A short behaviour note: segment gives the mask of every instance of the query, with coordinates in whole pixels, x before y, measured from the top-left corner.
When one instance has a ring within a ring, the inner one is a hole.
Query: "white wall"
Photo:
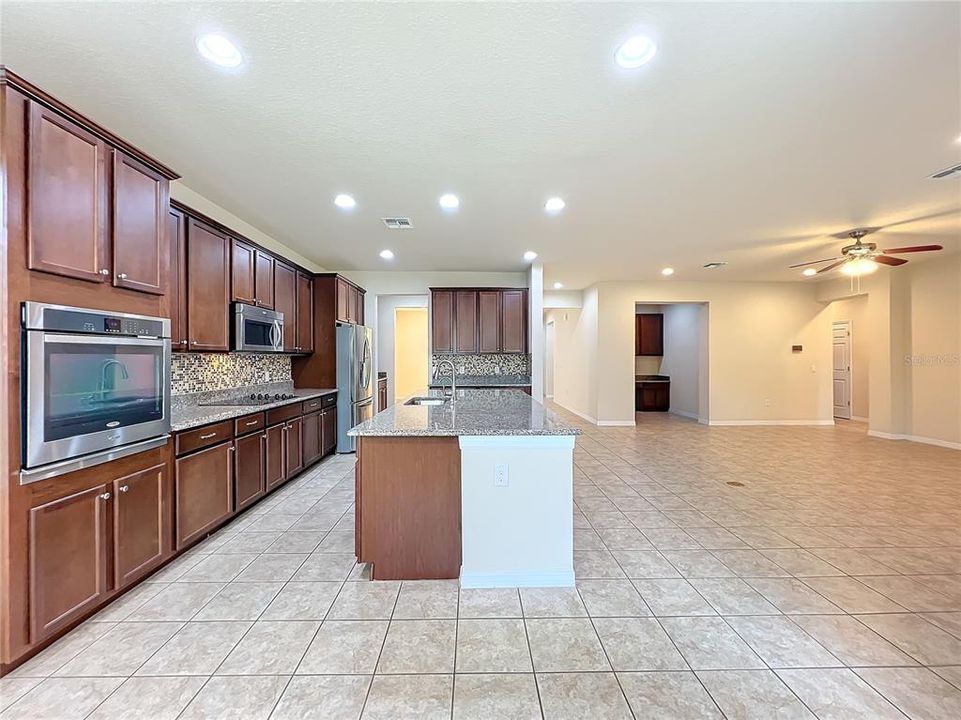
[[[700,379],[701,369],[700,336],[702,328],[701,313],[706,311],[706,306],[684,303],[663,306],[664,320],[664,352],[660,372],[670,377],[671,381],[670,410],[687,417],[708,419],[707,411],[702,416],[701,407]]]
[[[547,322],[554,322],[554,401],[566,408],[593,422],[596,421],[597,406],[595,369],[597,354],[597,292],[593,288],[583,291],[582,307],[563,309],[553,309],[546,311]]]
[[[544,396],[544,388],[545,338],[543,318],[544,312],[543,267],[539,261],[531,264],[528,276],[529,280],[528,305],[528,326],[531,380],[531,395],[537,402],[543,402]]]
[[[375,367],[377,372],[386,371],[388,375],[388,405],[393,404],[395,400],[394,342],[395,338],[395,309],[400,308],[407,308],[411,307],[424,308],[428,307],[428,295],[381,295],[376,300],[377,314],[377,323],[375,327]]]
[[[171,198],[180,202],[235,230],[267,249],[287,258],[292,261],[313,272],[325,272],[324,268],[288,247],[281,242],[272,237],[194,191],[178,180],[170,184],[170,192]]]

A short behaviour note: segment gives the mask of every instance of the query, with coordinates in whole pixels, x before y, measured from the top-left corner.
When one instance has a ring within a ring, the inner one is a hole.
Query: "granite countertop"
[[[245,386],[247,387],[171,396],[171,431],[177,432],[212,423],[230,419],[318,397],[336,393],[337,389],[294,388],[290,382]],[[296,398],[261,404],[244,406],[203,404],[253,393],[293,393]]]
[[[531,385],[531,377],[524,375],[458,375],[456,379],[456,386],[461,387],[504,387],[515,386],[522,387]],[[451,381],[450,376],[446,375],[431,380],[429,387],[434,388],[450,387]]]
[[[670,377],[662,375],[635,375],[635,383],[647,382],[664,383],[670,383]]]
[[[354,436],[520,436],[578,435],[582,432],[525,393],[517,390],[477,389],[458,390],[455,402],[437,406],[407,406],[401,401],[351,429],[348,434]],[[430,397],[443,396],[443,389],[429,390]]]

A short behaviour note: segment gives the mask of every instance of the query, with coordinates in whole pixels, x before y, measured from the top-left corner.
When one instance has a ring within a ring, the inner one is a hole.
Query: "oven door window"
[[[274,324],[260,320],[250,320],[244,319],[244,346],[248,347],[269,348],[273,346],[272,331]]]
[[[164,415],[164,349],[162,344],[91,343],[63,342],[48,338],[44,345],[44,440],[48,442],[162,419]]]

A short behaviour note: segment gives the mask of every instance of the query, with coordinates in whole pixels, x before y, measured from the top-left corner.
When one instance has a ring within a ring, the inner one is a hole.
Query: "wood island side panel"
[[[362,550],[362,560],[372,564],[371,577],[377,580],[420,579],[451,579],[459,577],[461,562],[461,460],[457,437],[361,437],[358,444],[357,501],[358,550]]]

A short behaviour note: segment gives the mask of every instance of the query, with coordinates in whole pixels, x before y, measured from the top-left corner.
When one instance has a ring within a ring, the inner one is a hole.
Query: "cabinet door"
[[[28,268],[101,283],[109,279],[110,271],[106,263],[107,188],[105,175],[107,147],[100,139],[66,119],[36,103],[31,103],[28,136],[27,201]]]
[[[167,466],[161,464],[118,479],[112,482],[114,543],[114,578],[115,588],[123,588],[143,575],[162,561],[166,547],[165,499]]]
[[[527,353],[528,349],[527,330],[527,292],[523,290],[504,290],[501,297],[502,307],[502,353]]]
[[[254,247],[235,238],[232,242],[231,255],[231,297],[232,301],[252,304],[256,304],[255,281],[256,252]]]
[[[29,537],[30,589],[29,593],[31,642],[37,642],[72,622],[101,601],[106,590],[106,525],[108,521],[107,486],[102,485],[46,503],[29,510]]]
[[[378,410],[383,410],[387,407],[388,397],[387,380],[378,380]]]
[[[313,352],[313,282],[310,276],[298,271],[296,281],[296,301],[297,305],[296,340],[295,345],[297,352],[306,353]]]
[[[275,262],[274,282],[275,302],[274,309],[284,315],[284,337],[283,344],[285,352],[294,352],[297,344],[297,319],[296,306],[297,302],[296,295],[297,288],[296,273],[294,269],[279,261]]]
[[[227,351],[229,347],[229,272],[230,242],[226,235],[190,217],[188,223],[188,254],[187,267],[188,325],[191,351]]]
[[[337,441],[337,432],[336,407],[324,410],[322,414],[322,452],[325,455],[331,452],[335,449]]]
[[[168,216],[168,238],[170,253],[170,278],[168,294],[169,311],[171,319],[171,348],[176,351],[188,351],[187,302],[187,272],[186,219],[183,213],[175,209],[170,209]]]
[[[478,291],[478,352],[483,353],[501,353],[501,312],[500,291]]]
[[[351,286],[343,279],[339,277],[336,280],[336,303],[335,313],[337,322],[347,323],[352,322],[351,317]]]
[[[355,289],[356,304],[355,315],[355,322],[361,325],[365,325],[365,292]]]
[[[148,167],[119,151],[113,150],[113,224],[112,228],[113,248],[113,286],[154,294],[166,293],[169,258],[164,220],[169,209],[169,184],[167,179]]]
[[[265,494],[266,490],[265,475],[265,459],[266,437],[264,433],[257,432],[235,440],[234,464],[235,504],[235,509],[239,510],[247,506]]]
[[[286,479],[290,479],[302,470],[304,463],[302,434],[303,424],[301,418],[297,418],[288,422],[286,426],[285,441],[285,475]]]
[[[636,331],[637,339],[636,355],[644,356],[663,356],[663,314],[657,313],[646,313],[637,315],[637,327]]]
[[[477,291],[455,291],[454,329],[455,351],[461,353],[477,353]]]
[[[320,416],[320,412],[315,412],[302,417],[303,462],[305,466],[309,465],[316,461],[322,455],[322,421]]]
[[[266,437],[265,444],[266,449],[265,458],[265,478],[266,488],[268,492],[286,480],[285,451],[285,443],[284,439],[286,434],[285,425],[276,425],[267,429],[265,433]]]
[[[233,461],[234,446],[232,442],[225,442],[176,460],[176,547],[181,548],[204,535],[232,514],[233,504]]]
[[[274,308],[274,259],[271,255],[257,249],[255,263],[255,288],[256,304],[261,307],[272,309]]]
[[[431,292],[431,344],[433,353],[450,353],[454,351],[453,291],[439,290]]]

